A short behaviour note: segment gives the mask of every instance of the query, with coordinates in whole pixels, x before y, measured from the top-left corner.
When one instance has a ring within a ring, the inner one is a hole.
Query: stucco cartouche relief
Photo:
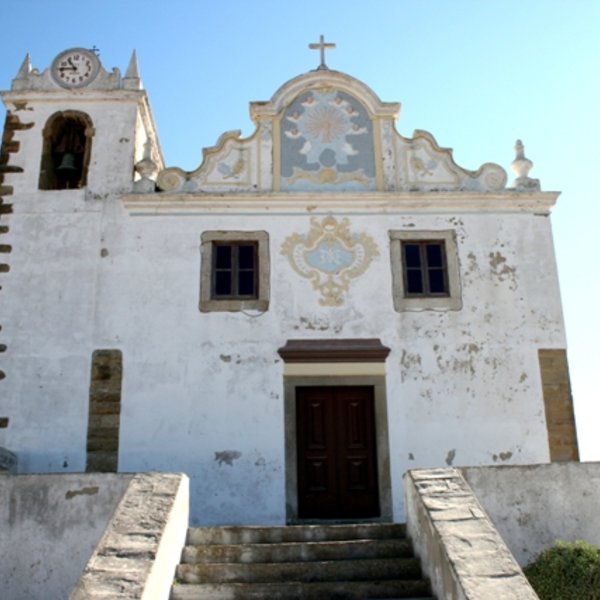
[[[319,303],[324,306],[338,306],[343,304],[343,294],[348,291],[351,281],[364,273],[374,257],[380,254],[371,236],[364,232],[358,233],[351,233],[349,219],[345,218],[339,223],[332,215],[320,220],[313,216],[310,221],[311,228],[307,234],[294,234],[285,239],[280,251],[288,260],[291,266],[297,274],[311,281],[313,287],[321,296]]]

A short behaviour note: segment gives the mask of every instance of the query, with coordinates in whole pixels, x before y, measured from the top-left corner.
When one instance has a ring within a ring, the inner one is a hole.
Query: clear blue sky
[[[430,131],[442,146],[454,148],[455,161],[470,170],[485,162],[496,162],[509,170],[515,139],[522,138],[535,165],[531,176],[541,179],[542,189],[563,191],[552,217],[568,339],[569,357],[582,455],[585,460],[600,460],[600,316],[600,253],[596,245],[600,236],[600,151],[600,0],[368,0],[306,0],[298,3],[270,0],[155,0],[1,0],[3,30],[0,39],[0,89],[8,89],[26,53],[30,52],[34,67],[45,69],[59,51],[73,46],[99,47],[104,68],[118,67],[125,71],[132,49],[137,49],[141,74],[153,108],[167,165],[193,169],[200,163],[202,147],[213,145],[223,131],[240,128],[246,136],[254,130],[248,115],[248,101],[267,100],[284,81],[318,66],[318,54],[306,47],[322,33],[338,47],[327,54],[329,66],[365,81],[383,100],[403,103],[397,130],[409,137],[415,128]]]

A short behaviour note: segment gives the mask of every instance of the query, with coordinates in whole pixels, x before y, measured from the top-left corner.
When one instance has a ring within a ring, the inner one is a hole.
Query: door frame
[[[322,371],[323,364],[318,365],[319,369],[306,369],[307,374],[294,374],[284,375],[285,460],[286,480],[286,519],[288,523],[299,523],[308,521],[298,517],[297,441],[296,410],[296,387],[325,387],[366,386],[373,387],[375,419],[377,470],[380,511],[380,517],[365,520],[374,521],[391,521],[393,517],[391,485],[387,401],[384,367],[383,363],[365,363],[362,370],[356,368],[360,365],[352,364],[350,369],[347,363],[327,364],[327,375],[310,374],[310,371]]]

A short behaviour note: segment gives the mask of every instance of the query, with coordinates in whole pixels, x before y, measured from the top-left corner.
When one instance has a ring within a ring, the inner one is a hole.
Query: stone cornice
[[[245,193],[234,194],[198,193],[182,193],[126,194],[121,197],[124,206],[132,216],[215,214],[325,214],[333,212],[341,212],[353,214],[413,214],[482,213],[528,213],[548,215],[555,204],[560,192],[536,192],[526,193],[507,190],[500,193],[489,193],[485,194],[466,191],[450,192],[406,192],[394,193],[386,192],[325,194],[321,193],[263,193],[259,194]]]
[[[108,90],[100,89],[91,89],[83,88],[74,90],[57,89],[49,90],[26,90],[4,91],[0,92],[5,104],[11,102],[33,101],[54,102],[96,102],[122,100],[125,101],[137,101],[147,96],[146,90],[135,90],[113,89]]]

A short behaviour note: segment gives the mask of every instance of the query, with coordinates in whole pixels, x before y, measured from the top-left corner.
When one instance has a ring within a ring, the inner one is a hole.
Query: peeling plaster
[[[509,460],[513,457],[513,452],[509,451],[505,451],[507,452],[501,452],[498,454],[493,454],[492,457],[493,461],[496,462],[500,460],[504,462]]]
[[[468,265],[467,270],[471,273],[475,272],[478,268],[477,262],[475,254],[472,251],[467,254],[468,261],[469,261]]]
[[[423,390],[420,394],[420,397],[430,402],[433,400],[432,394],[432,390],[430,389],[425,389],[427,390]]]
[[[508,265],[507,260],[499,251],[489,253],[489,262],[492,274],[496,276],[500,282],[510,280],[510,289],[513,291],[517,289],[516,274],[516,268]]]
[[[439,369],[442,373],[470,373],[471,375],[475,375],[475,368],[473,363],[474,359],[474,354],[479,351],[479,348],[473,344],[466,344],[457,348],[458,351],[468,352],[468,357],[460,359],[455,356],[445,360],[440,354],[436,358],[436,362]],[[470,347],[475,346],[476,350]]]
[[[91,496],[97,494],[99,490],[99,486],[92,486],[88,487],[85,487],[79,490],[70,490],[66,492],[65,497],[68,501],[69,500],[77,496],[84,495]]]
[[[331,326],[326,320],[322,319],[312,319],[305,317],[300,316],[298,325],[294,325],[294,329],[298,330],[302,329],[316,331],[325,331],[330,330]],[[341,329],[341,327],[337,326],[332,327],[337,334]]]
[[[486,365],[492,366],[491,367],[495,370],[499,368],[500,362],[496,357],[487,357],[484,361]]]
[[[233,461],[239,459],[242,455],[242,453],[236,450],[225,450],[223,451],[215,451],[214,455],[214,461],[218,462],[219,466],[226,464],[233,467]]]
[[[470,344],[464,344],[457,349],[461,350],[465,350],[470,354],[478,353],[480,350],[479,346],[473,343],[468,343]]]
[[[409,374],[415,375],[415,371],[421,372],[421,356],[418,354],[412,354],[403,349],[400,360],[401,370],[401,380],[404,381]]]

